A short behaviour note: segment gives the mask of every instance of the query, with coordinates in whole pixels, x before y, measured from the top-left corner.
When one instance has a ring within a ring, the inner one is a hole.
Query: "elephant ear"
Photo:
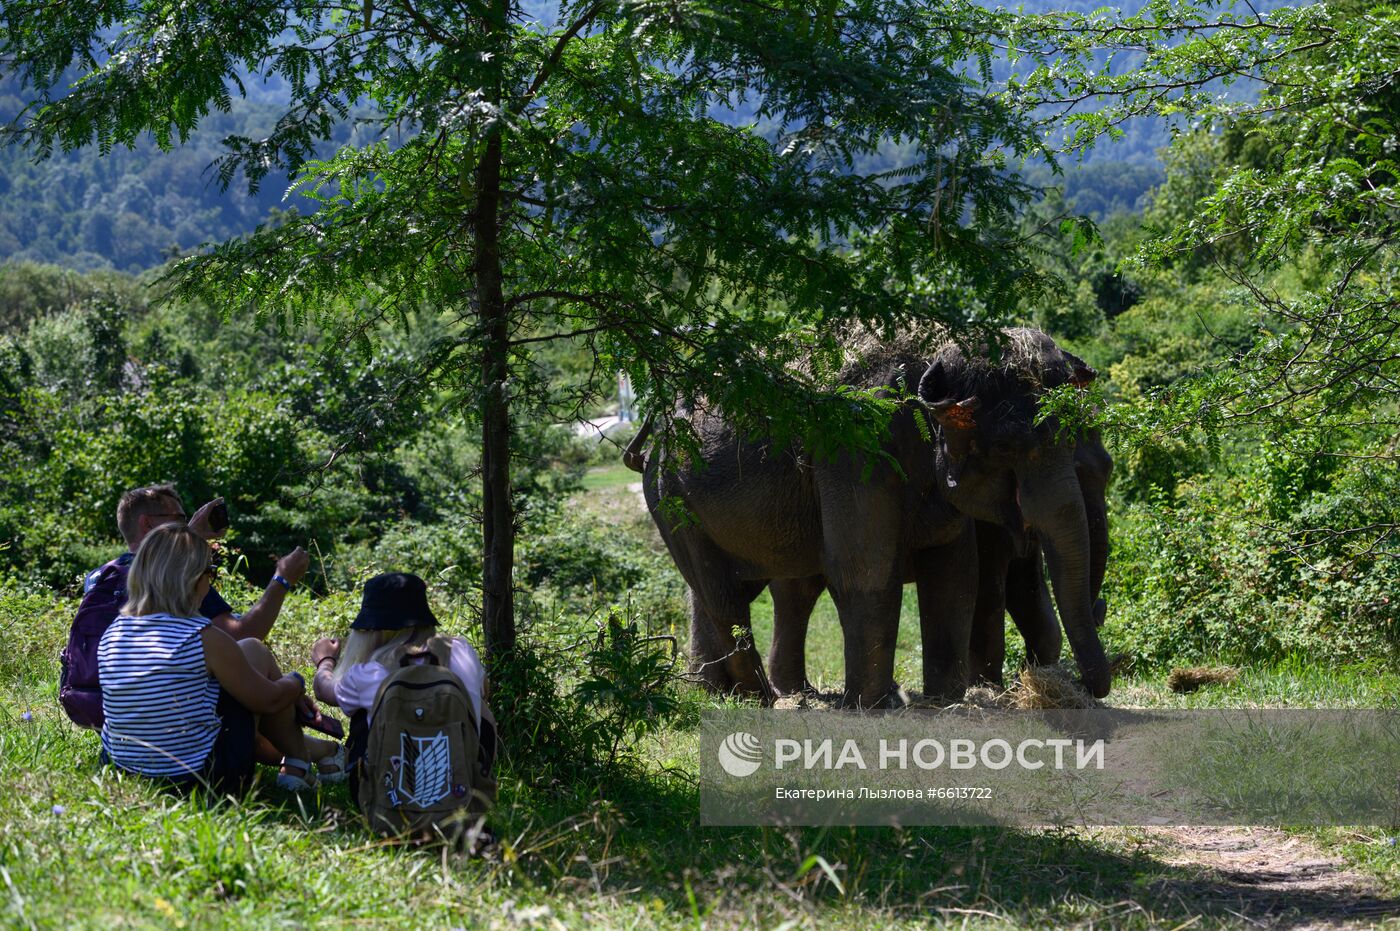
[[[1073,354],[1066,351],[1062,351],[1064,357],[1070,368],[1069,384],[1081,389],[1086,388],[1097,378],[1097,371],[1091,367],[1082,359]]]
[[[945,430],[955,431],[970,430],[976,427],[975,413],[980,406],[980,399],[974,396],[961,401],[945,400],[930,404],[929,409],[932,415]]]
[[[927,369],[920,380],[918,387],[918,397],[926,402],[932,403],[937,399],[944,399],[949,395],[946,371],[942,361],[937,361]]]

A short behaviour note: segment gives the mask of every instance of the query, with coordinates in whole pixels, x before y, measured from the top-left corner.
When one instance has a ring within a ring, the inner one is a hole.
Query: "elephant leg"
[[[1038,542],[1033,540],[1025,557],[1012,559],[1007,569],[1006,588],[1006,601],[1007,609],[1025,641],[1028,666],[1053,665],[1059,661],[1063,644],[1061,628],[1044,576],[1042,558]]]
[[[922,550],[914,554],[914,566],[918,590],[923,660],[924,694],[944,700],[961,701],[969,680],[969,649],[978,592],[978,553],[972,521],[968,520],[964,531],[957,540],[945,545]]]
[[[728,651],[717,629],[717,623],[710,612],[703,609],[693,587],[688,592],[688,602],[691,616],[690,639],[691,673],[712,690],[727,694],[735,689],[736,684],[725,663],[725,657]]]
[[[805,640],[812,611],[825,587],[824,577],[818,575],[807,578],[774,580],[768,585],[773,601],[773,634],[768,663],[768,668],[772,686],[780,695],[812,689],[805,672]]]
[[[867,708],[885,707],[896,701],[893,672],[901,603],[902,587],[895,577],[884,588],[873,591],[831,589],[843,631],[846,680],[842,702],[845,706]]]
[[[1003,528],[984,522],[976,522],[975,529],[977,544],[977,590],[968,655],[969,668],[973,683],[982,682],[1003,685],[1005,655],[1005,617],[1008,594],[1007,568],[1012,559],[1013,540]],[[928,646],[926,641],[924,653],[927,657]]]
[[[691,637],[692,673],[713,690],[726,694],[757,695],[763,704],[771,704],[773,695],[753,640],[750,616],[750,604],[766,583],[733,581],[719,584],[710,579],[702,588],[691,588]]]
[[[766,703],[771,703],[772,693],[753,642],[750,620],[750,603],[762,590],[767,581],[741,580],[732,559],[703,533],[694,527],[675,528],[668,520],[657,519],[657,527],[678,569],[688,585],[691,617],[690,646],[690,672],[704,685],[721,694],[741,693],[756,694]],[[644,480],[649,508],[657,515],[656,467],[653,462]]]
[[[880,707],[895,700],[894,661],[900,613],[904,562],[902,548],[906,501],[903,478],[882,464],[869,469],[860,457],[842,453],[833,463],[813,469],[820,503],[823,538],[822,570],[842,625],[846,680],[843,699],[846,704],[862,707]]]

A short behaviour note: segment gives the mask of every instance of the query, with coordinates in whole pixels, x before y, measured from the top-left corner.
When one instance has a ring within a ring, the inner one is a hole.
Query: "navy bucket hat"
[[[420,626],[437,626],[437,620],[429,607],[425,582],[418,576],[407,573],[384,573],[368,580],[364,586],[361,609],[350,628],[360,630],[397,630]]]

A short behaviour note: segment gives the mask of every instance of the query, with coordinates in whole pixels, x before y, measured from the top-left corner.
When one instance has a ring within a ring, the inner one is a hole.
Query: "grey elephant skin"
[[[977,522],[979,585],[970,646],[970,664],[973,681],[1004,685],[1005,615],[1009,615],[1025,642],[1027,665],[1052,665],[1058,661],[1062,644],[1060,625],[1045,582],[1044,562],[1038,539],[1032,533],[1025,554],[1017,554],[1010,535],[1000,528]],[[1100,595],[1109,553],[1106,490],[1113,463],[1097,430],[1090,430],[1075,445],[1075,470],[1083,495],[1090,538],[1090,590],[1095,626],[1103,626],[1107,605]]]
[[[1005,617],[1009,615],[1025,642],[1028,666],[1054,665],[1060,658],[1063,640],[1060,625],[1045,579],[1043,557],[1036,537],[1029,533],[1025,551],[1018,554],[1012,534],[995,525],[977,520],[975,527],[977,545],[975,562],[967,561],[965,553],[955,556],[965,571],[977,571],[978,586],[969,647],[970,682],[1004,685]],[[786,694],[812,690],[806,674],[805,645],[811,613],[826,585],[823,576],[800,579],[774,579],[769,587],[773,602],[774,633],[768,659],[768,675],[775,691]],[[1113,463],[1097,430],[1089,430],[1075,445],[1075,466],[1083,496],[1090,534],[1090,585],[1096,626],[1102,626],[1107,607],[1100,595],[1109,550],[1106,493]],[[1066,352],[1067,361],[1079,363],[1073,376],[1077,384],[1088,385],[1097,373]]]
[[[918,585],[925,694],[960,698],[970,676],[969,645],[977,591],[975,519],[1003,528],[1015,545],[1024,546],[1028,526],[1043,546],[1057,604],[1085,684],[1097,696],[1108,694],[1110,675],[1092,613],[1090,531],[1074,461],[1074,444],[1059,437],[1055,421],[1034,425],[1038,394],[1072,380],[1060,348],[1038,330],[1010,330],[997,360],[950,345],[928,352],[902,347],[866,353],[863,363],[846,373],[846,383],[907,398],[890,421],[883,449],[892,462],[846,453],[816,461],[797,448],[777,446],[764,438],[740,436],[722,417],[701,409],[690,414],[702,462],[664,462],[654,456],[645,463],[643,492],[659,531],[690,590],[692,666],[716,690],[774,696],[750,633],[750,602],[773,580],[822,578],[831,592],[842,626],[847,704],[876,707],[892,699],[894,654],[903,583]]]

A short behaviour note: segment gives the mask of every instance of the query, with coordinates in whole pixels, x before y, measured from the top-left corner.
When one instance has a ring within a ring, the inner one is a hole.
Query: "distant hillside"
[[[249,232],[279,209],[297,208],[297,197],[284,201],[286,178],[270,176],[259,193],[251,196],[240,182],[223,192],[209,167],[222,151],[221,140],[231,133],[260,136],[277,117],[281,86],[250,81],[250,99],[235,98],[230,114],[212,113],[188,143],[163,153],[151,142],[142,142],[135,150],[117,149],[104,158],[92,146],[36,163],[18,146],[0,147],[0,259],[46,262],[85,270],[105,268],[136,272],[162,264],[172,255]],[[1091,152],[1083,164],[1066,164],[1066,177],[1057,180],[1039,168],[1029,173],[1040,184],[1063,183],[1070,204],[1098,218],[1133,208],[1148,189],[1162,180],[1156,150],[1167,143],[1166,128],[1154,122],[1127,126],[1125,138]],[[0,75],[0,123],[8,122],[22,109],[28,97],[14,77]],[[1091,0],[1040,0],[1027,8],[1090,8]],[[892,149],[860,167],[874,169],[898,165],[901,153]],[[542,20],[546,8],[536,0],[529,5]]]
[[[220,140],[230,133],[261,133],[277,116],[274,104],[237,100],[230,114],[213,114],[189,143],[162,154],[153,143],[143,142],[133,152],[120,147],[104,158],[92,147],[55,156],[38,164],[19,146],[0,147],[0,257],[56,263],[81,269],[106,268],[137,272],[161,263],[173,252],[248,232],[281,204],[285,184],[275,180],[254,197],[243,188],[222,192],[208,167],[220,152]],[[23,106],[17,79],[0,77],[0,121],[8,122]]]

